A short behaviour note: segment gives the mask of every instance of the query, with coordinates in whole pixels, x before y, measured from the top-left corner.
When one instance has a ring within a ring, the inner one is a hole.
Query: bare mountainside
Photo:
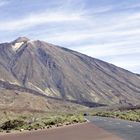
[[[111,64],[105,62],[82,54],[77,52],[41,41],[37,40],[33,41],[25,37],[21,37],[12,42],[0,44],[0,89],[4,91],[4,90],[26,92],[31,93],[35,93],[34,96],[39,96],[48,98],[59,99],[63,99],[63,100],[86,104],[87,103],[111,105],[112,104],[126,104],[133,105],[140,104],[140,78],[135,74]],[[0,92],[0,96],[3,97],[3,92]]]

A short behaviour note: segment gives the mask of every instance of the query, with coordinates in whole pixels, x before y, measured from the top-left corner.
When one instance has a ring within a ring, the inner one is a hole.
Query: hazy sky
[[[140,73],[140,0],[0,0],[0,42],[10,41],[20,36],[27,36],[27,38],[44,40],[48,42],[72,49],[81,52],[90,56],[98,58],[135,72]]]

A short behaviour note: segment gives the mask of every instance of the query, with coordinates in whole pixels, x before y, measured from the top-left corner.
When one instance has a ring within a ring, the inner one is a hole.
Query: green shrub
[[[18,129],[16,128],[21,127],[26,123],[22,120],[8,120],[10,121],[6,121],[6,122],[2,124],[1,129],[5,130]]]
[[[130,111],[132,110],[128,111],[117,111],[113,112],[115,111],[110,111],[98,112],[95,114],[94,115],[98,116],[107,117],[118,118],[126,120],[135,121],[136,121],[140,122],[140,110]]]
[[[6,121],[0,125],[0,131],[7,130],[5,131],[14,130],[34,130],[46,128],[49,128],[53,126],[57,126],[57,127],[59,126],[66,125],[74,123],[76,123],[80,122],[80,123],[85,121],[83,116],[81,115],[75,115],[69,114],[71,115],[59,115],[53,116],[55,115],[44,117],[46,118],[40,117],[36,117],[36,119],[33,119],[33,117],[29,116],[28,117],[24,116],[20,116],[15,119]]]

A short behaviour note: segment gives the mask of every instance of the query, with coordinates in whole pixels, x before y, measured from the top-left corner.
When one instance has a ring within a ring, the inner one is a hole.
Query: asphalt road
[[[89,123],[83,123],[85,124],[81,124],[65,127],[59,128],[48,130],[37,131],[31,132],[22,133],[14,134],[9,134],[4,136],[0,136],[0,140],[123,140],[102,129],[97,127],[93,124]]]
[[[110,118],[100,117],[92,117],[88,116],[87,119],[92,123],[101,128],[103,128],[103,129],[116,135],[119,136],[125,140],[140,140],[140,123],[138,122],[134,122],[122,120]]]

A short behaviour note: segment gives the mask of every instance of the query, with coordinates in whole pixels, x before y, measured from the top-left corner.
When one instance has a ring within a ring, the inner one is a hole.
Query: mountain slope
[[[12,42],[0,44],[0,81],[8,81],[9,83],[19,85],[39,92],[48,96],[60,98],[67,100],[75,100],[79,102],[91,102],[110,105],[111,104],[140,104],[140,80],[138,76],[126,70],[120,68],[113,65],[91,57],[82,54],[68,49],[63,48],[41,41],[32,41],[24,37],[21,37],[16,40]]]

